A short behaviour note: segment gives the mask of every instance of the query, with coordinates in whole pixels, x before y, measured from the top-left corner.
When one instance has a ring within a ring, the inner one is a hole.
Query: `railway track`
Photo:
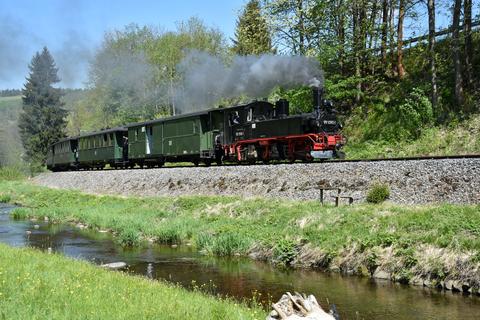
[[[409,161],[432,160],[466,159],[475,159],[480,158],[480,154],[466,154],[464,155],[436,156],[419,156],[405,157],[383,158],[354,159],[336,159],[311,162],[301,162],[289,163],[285,161],[273,161],[268,164],[264,164],[260,162],[253,164],[241,163],[243,164],[231,163],[222,163],[222,167],[248,166],[269,165],[278,165],[287,164],[295,166],[297,164],[310,164],[333,163],[370,162],[386,162]],[[153,169],[159,169],[157,168],[144,168],[136,167],[134,168],[120,168],[116,169],[110,168],[98,169],[93,171],[105,171],[112,170],[119,171]],[[193,164],[181,164],[175,165],[173,162],[172,165],[163,166],[161,169],[188,168],[195,168]],[[217,164],[212,164],[212,167],[217,167]],[[90,171],[92,170],[75,170],[78,171]],[[205,167],[204,165],[199,167]]]
[[[460,159],[467,159],[480,158],[480,154],[467,154],[466,155],[462,155],[440,156],[419,156],[405,157],[383,158],[356,159],[329,160],[325,162],[364,162],[387,161],[403,161],[426,160],[437,160]]]

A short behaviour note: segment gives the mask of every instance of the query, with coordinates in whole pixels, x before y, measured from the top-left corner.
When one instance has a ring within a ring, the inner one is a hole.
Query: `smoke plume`
[[[317,60],[301,56],[283,56],[267,54],[258,56],[235,56],[230,63],[226,63],[220,58],[201,51],[190,51],[178,66],[178,70],[183,77],[175,93],[175,108],[182,113],[190,111],[204,109],[212,106],[221,99],[243,96],[254,98],[267,97],[276,86],[288,89],[304,85],[317,86],[323,86],[323,73]]]

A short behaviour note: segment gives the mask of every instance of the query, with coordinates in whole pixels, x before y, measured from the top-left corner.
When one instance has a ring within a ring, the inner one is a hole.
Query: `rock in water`
[[[124,262],[114,262],[112,263],[102,264],[101,267],[102,267],[114,270],[123,269],[127,267],[127,264]]]
[[[330,313],[327,313],[322,309],[313,295],[306,296],[296,293],[292,295],[288,292],[282,296],[278,302],[272,305],[273,309],[271,313],[267,316],[266,320],[275,320],[279,319],[284,320],[301,320],[305,319],[316,320],[333,320],[338,319]]]

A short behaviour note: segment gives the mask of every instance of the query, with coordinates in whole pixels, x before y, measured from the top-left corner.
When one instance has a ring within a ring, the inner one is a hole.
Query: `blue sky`
[[[224,32],[228,40],[233,36],[237,15],[247,0],[139,0],[135,1],[118,0],[0,0],[0,89],[13,88],[21,88],[28,72],[27,66],[33,54],[45,45],[50,49],[60,69],[60,75],[63,80],[61,85],[69,87],[80,87],[85,80],[88,67],[88,61],[100,44],[105,32],[114,29],[120,29],[133,22],[142,25],[160,26],[168,30],[174,29],[176,22],[183,21],[193,16],[200,18],[208,25],[217,27]],[[406,36],[424,34],[426,25],[426,9],[424,14],[415,23],[406,22]],[[440,5],[437,9],[438,28],[446,27],[450,23],[448,7]],[[480,0],[474,0],[475,14],[477,14]],[[445,4],[452,0],[445,0]]]
[[[104,34],[107,30],[120,29],[132,22],[141,25],[160,26],[168,30],[174,29],[176,23],[195,16],[201,19],[209,26],[216,26],[225,33],[228,38],[232,37],[238,12],[242,9],[245,0],[230,0],[226,1],[216,0],[207,1],[183,0],[170,1],[164,0],[139,0],[135,1],[119,0],[113,1],[95,0],[0,0],[0,89],[22,87],[28,71],[26,67],[32,56],[45,45],[50,49],[60,69],[60,75],[65,80],[63,85],[76,87],[81,86],[86,77],[87,63],[89,57],[100,44]],[[65,74],[61,67],[71,63],[80,64],[83,68],[74,68],[76,74]]]

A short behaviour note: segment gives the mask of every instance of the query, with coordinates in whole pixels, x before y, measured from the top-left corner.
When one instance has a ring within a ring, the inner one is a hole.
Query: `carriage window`
[[[139,130],[138,127],[135,131],[135,141],[138,141]]]
[[[110,146],[113,146],[114,138],[113,133],[110,133]]]
[[[153,134],[153,127],[149,127],[148,131],[149,129],[149,135],[152,136]]]
[[[108,134],[104,134],[103,137],[103,143],[104,141],[103,145],[106,146],[108,145],[107,140],[108,140],[107,135]]]

